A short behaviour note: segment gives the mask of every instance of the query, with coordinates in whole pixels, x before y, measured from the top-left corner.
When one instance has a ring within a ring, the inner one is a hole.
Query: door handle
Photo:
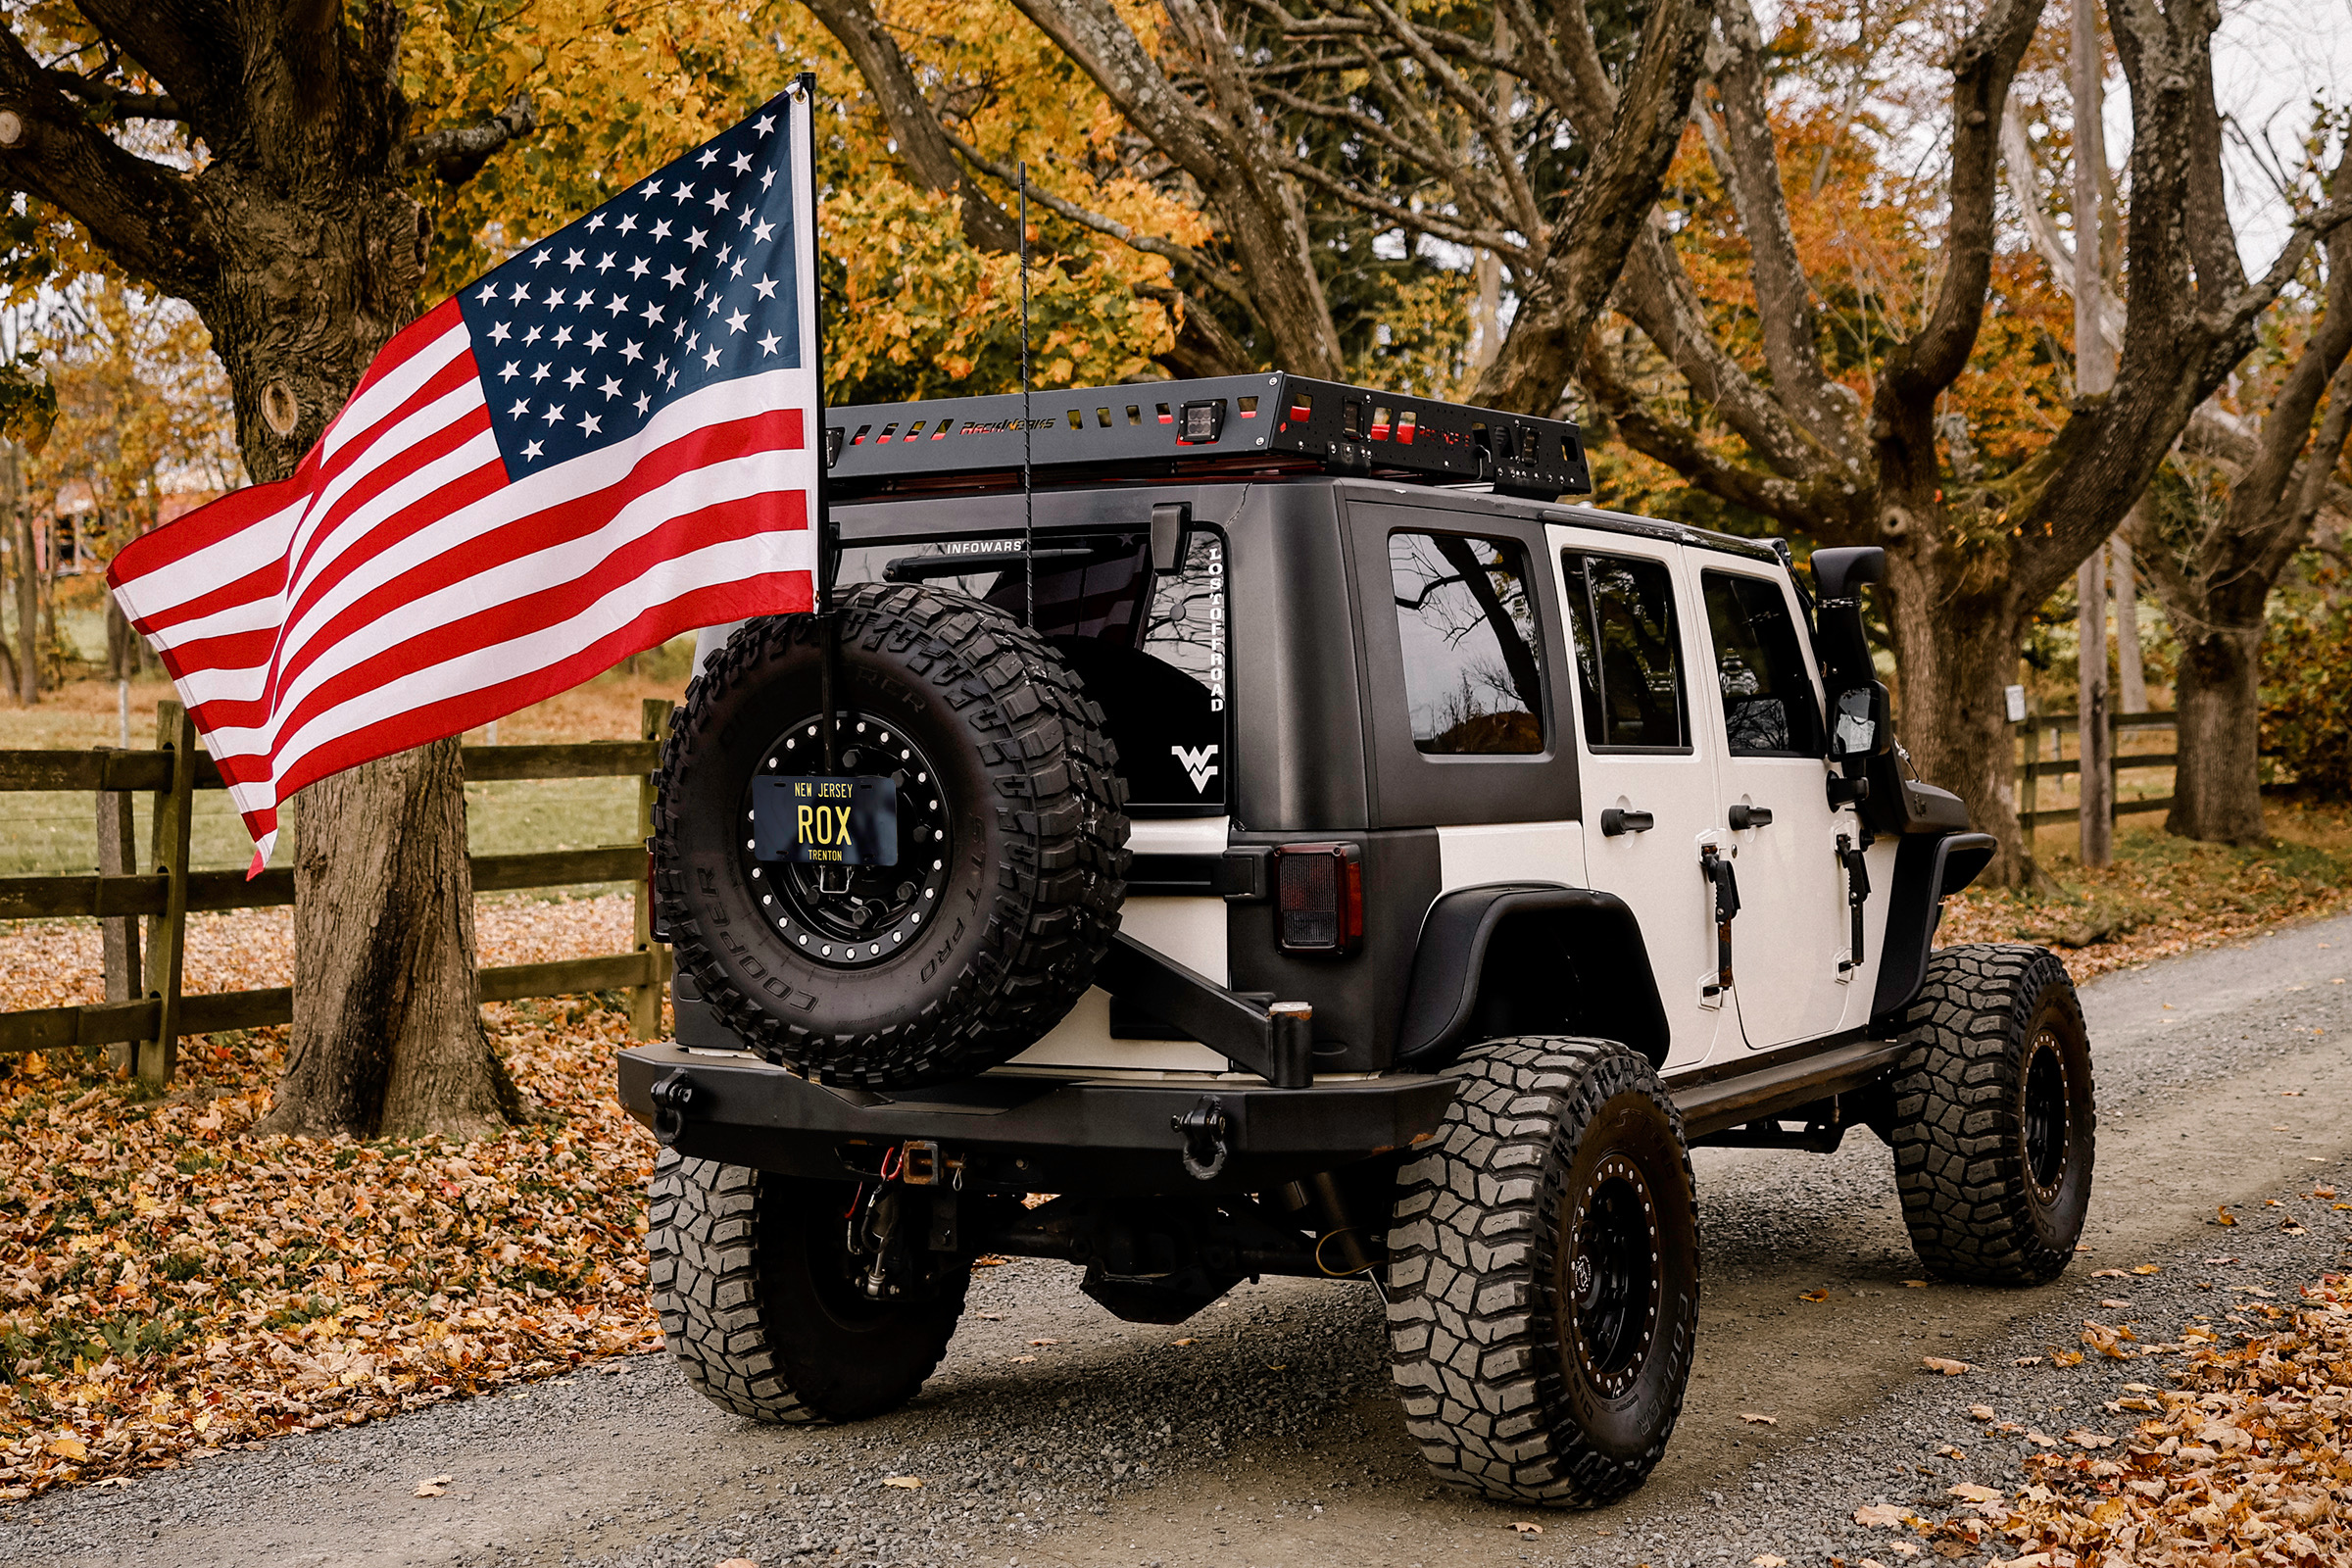
[[[1729,809],[1729,826],[1736,831],[1768,826],[1774,821],[1774,813],[1770,808],[1740,804],[1735,804]]]
[[[1624,834],[1647,832],[1654,828],[1654,814],[1646,810],[1628,808],[1608,808],[1601,812],[1600,825],[1604,836],[1620,836]]]
[[[1734,865],[1713,844],[1700,847],[1700,868],[1711,889],[1712,912],[1716,929],[1718,964],[1715,982],[1704,989],[1707,996],[1717,996],[1734,985],[1733,955],[1733,922],[1740,910],[1740,901]]]

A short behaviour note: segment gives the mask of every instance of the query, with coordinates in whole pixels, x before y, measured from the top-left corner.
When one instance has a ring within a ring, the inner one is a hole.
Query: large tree
[[[0,180],[71,222],[124,276],[194,305],[227,374],[244,464],[257,481],[290,474],[386,339],[417,310],[432,224],[414,188],[420,169],[462,178],[534,122],[527,106],[415,136],[401,84],[401,10],[384,0],[350,10],[328,0],[289,5],[234,0],[167,4],[86,0],[18,12],[0,38]],[[296,872],[298,947],[293,1053],[272,1118],[285,1131],[480,1133],[501,1123],[512,1098],[478,1021],[462,782],[454,741],[338,774],[304,792]]]
[[[1595,338],[1585,378],[1626,441],[1722,500],[1829,543],[1877,543],[1886,548],[1906,741],[1923,774],[1956,789],[2003,849],[1994,873],[2014,879],[2025,871],[2001,688],[2013,680],[2028,617],[2116,527],[2196,408],[2254,346],[2258,320],[2300,266],[2316,234],[2342,220],[2336,208],[2304,219],[2264,277],[2246,277],[2225,205],[2209,43],[2219,13],[2205,0],[2112,0],[2108,13],[2131,95],[2132,126],[2121,364],[2111,392],[2076,396],[2062,423],[2033,457],[2003,474],[1979,472],[1939,406],[1969,366],[1991,296],[2002,109],[2041,13],[2041,0],[1995,0],[1951,50],[1947,171],[1935,283],[1920,311],[1877,353],[1866,398],[1857,396],[1825,370],[1813,282],[1791,237],[1788,185],[1776,153],[1763,49],[1742,0],[1726,0],[1728,53],[1712,78],[1721,122],[1709,139],[1748,246],[1754,316],[1736,332],[1708,312],[1667,234],[1654,224],[1630,262],[1616,304],[1683,383],[1674,397],[1647,395],[1614,347]],[[1717,441],[1690,415],[1695,406],[1736,439]]]
[[[1170,365],[1198,372],[1272,366],[1310,375],[1343,376],[1374,356],[1349,343],[1356,313],[1334,297],[1389,238],[1452,240],[1502,259],[1517,305],[1509,329],[1471,395],[1509,408],[1549,412],[1556,406],[1588,325],[1598,316],[1673,156],[1712,18],[1712,0],[1659,0],[1637,26],[1612,13],[1605,50],[1581,0],[1563,0],[1537,17],[1528,0],[1423,10],[1373,0],[1171,0],[1146,28],[1106,0],[1011,0],[1092,81],[1123,122],[1114,152],[1123,172],[1198,203],[1213,231],[1198,239],[1161,233],[1043,188],[1032,198],[1052,215],[1171,262],[1184,321]],[[1002,191],[1013,169],[958,135],[938,71],[862,0],[809,0],[857,58],[875,100],[892,119],[906,163],[937,189],[950,181],[932,149],[943,144]],[[1550,96],[1573,77],[1597,110],[1571,127]],[[959,175],[965,224],[974,222],[970,184]],[[904,34],[921,27],[926,15],[907,7]]]
[[[2209,514],[2169,517],[2153,507],[2135,512],[2132,542],[2181,649],[2175,688],[2180,760],[2167,830],[2199,839],[2251,844],[2265,837],[2259,783],[2260,650],[2267,602],[2282,571],[2309,539],[2352,429],[2352,222],[2336,227],[2324,245],[2325,282],[2319,313],[2273,381],[2269,403],[2251,429],[2209,407],[2183,443],[2230,475],[2225,501]],[[2352,148],[2345,149],[2322,190],[2341,196],[2352,183]]]

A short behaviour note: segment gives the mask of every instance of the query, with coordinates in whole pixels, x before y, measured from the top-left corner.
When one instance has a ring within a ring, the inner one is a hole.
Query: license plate
[[[898,806],[896,781],[886,777],[761,776],[754,780],[753,816],[755,855],[761,860],[805,863],[892,866],[898,861]]]

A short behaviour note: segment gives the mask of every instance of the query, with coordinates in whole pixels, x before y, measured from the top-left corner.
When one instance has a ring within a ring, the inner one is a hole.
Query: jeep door
[[[1856,833],[1852,811],[1834,811],[1828,803],[1823,710],[1801,608],[1778,564],[1694,548],[1688,553],[1704,612],[1711,677],[1700,700],[1711,747],[1720,751],[1718,815],[1733,844],[1742,909],[1735,925],[1735,996],[1746,1047],[1762,1049],[1832,1033],[1839,1026],[1856,970],[1850,963],[1845,866],[1838,853],[1838,833]]]
[[[1705,1060],[1725,1023],[1712,887],[1702,869],[1705,851],[1726,852],[1713,749],[1700,744],[1695,725],[1712,712],[1691,691],[1692,672],[1708,669],[1703,627],[1684,581],[1686,552],[1663,527],[1658,535],[1553,525],[1547,531],[1559,574],[1575,673],[1576,728],[1589,882],[1621,899],[1635,911],[1671,1030],[1670,1069]]]

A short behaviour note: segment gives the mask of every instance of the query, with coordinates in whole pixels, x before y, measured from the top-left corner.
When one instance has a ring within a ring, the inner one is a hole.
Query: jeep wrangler
[[[1500,1499],[1592,1506],[1632,1492],[1661,1458],[1691,1370],[1700,1267],[1689,1149],[1705,1144],[1829,1152],[1857,1124],[1890,1145],[1905,1222],[1927,1269],[1987,1286],[2047,1282],[2072,1256],[2090,1191],[2094,1124],[2089,1046],[2065,968],[2040,948],[1933,945],[1940,907],[1994,853],[1955,797],[1918,780],[1891,732],[1859,600],[1885,564],[1870,548],[1815,551],[1809,591],[1785,547],[1594,509],[1575,425],[1277,374],[828,411],[829,508],[819,612],[746,622],[701,669],[663,746],[651,861],[660,936],[675,946],[675,1039],[621,1054],[620,1098],[661,1143],[650,1206],[651,1279],[668,1345],[690,1380],[720,1405],[760,1421],[858,1420],[910,1399],[943,1355],[982,1254],[1068,1260],[1090,1298],[1125,1320],[1174,1324],[1262,1275],[1367,1281],[1380,1293],[1406,1428],[1440,1476]]]

